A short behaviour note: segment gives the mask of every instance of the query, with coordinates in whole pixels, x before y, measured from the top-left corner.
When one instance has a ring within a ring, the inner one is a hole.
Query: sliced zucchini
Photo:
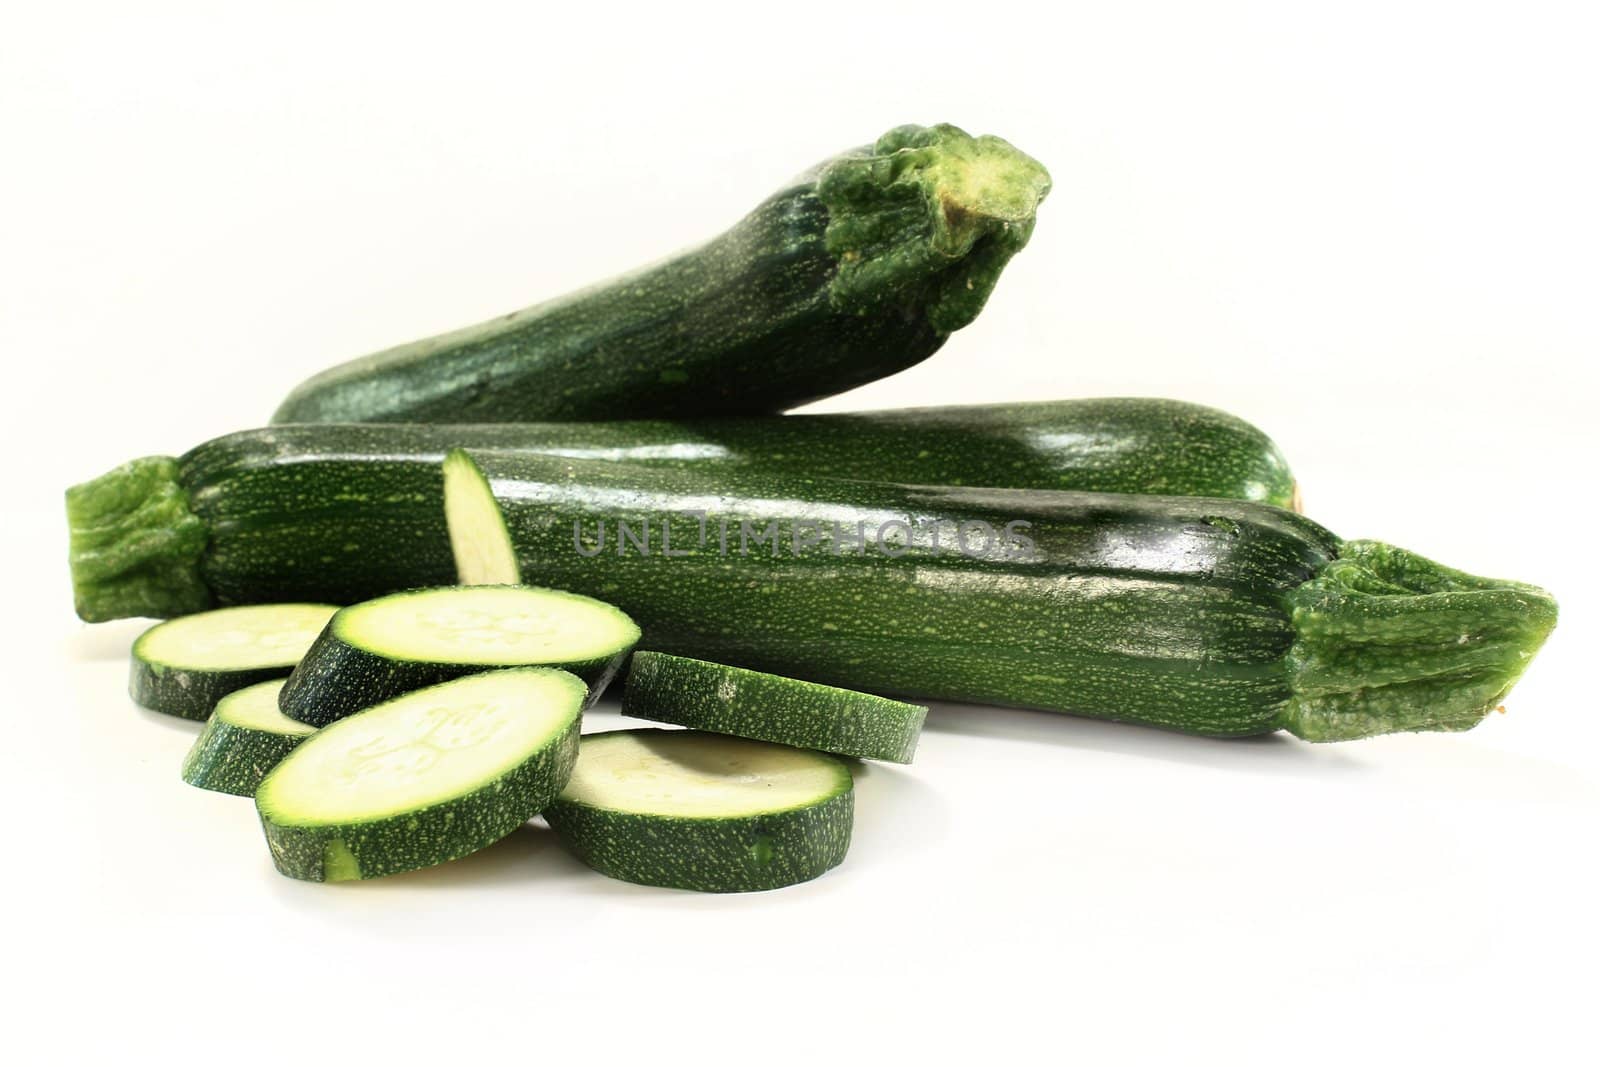
[[[622,714],[696,729],[857,757],[911,763],[928,708],[840,688],[689,658],[642,651],[633,656],[622,703]]]
[[[832,756],[776,744],[695,731],[642,729],[584,736],[571,782],[542,814],[573,852],[593,869],[614,878],[640,884],[714,892],[765,891],[813,879],[840,863],[848,850],[853,819],[853,783],[849,768]]]
[[[190,719],[205,720],[223,696],[256,683],[289,675],[337,609],[333,606],[316,604],[267,604],[220,609],[175,619],[155,625],[133,643],[130,694],[134,701],[145,708]]]
[[[590,686],[590,701],[601,692],[640,637],[640,630],[624,612],[599,600],[555,590],[517,586],[456,586],[394,594],[339,610],[284,685],[279,706],[290,717],[319,727],[404,693],[465,675],[502,667],[535,665],[561,668],[579,676]]]
[[[477,674],[407,694],[317,732],[278,764],[257,788],[256,803],[275,865],[285,876],[314,881],[365,879],[434,865],[474,852],[508,835],[547,805],[569,779],[577,753],[579,724],[587,687],[574,674],[546,668],[521,668]]]
[[[457,582],[462,585],[517,585],[521,583],[520,568],[500,506],[493,494],[489,481],[466,452],[456,448],[447,454],[443,464],[444,504],[448,532],[457,572]]]
[[[183,763],[182,780],[199,788],[242,796],[252,796],[267,773],[318,728],[283,716],[278,706],[278,696],[284,680],[276,679],[244,688],[221,698]]]

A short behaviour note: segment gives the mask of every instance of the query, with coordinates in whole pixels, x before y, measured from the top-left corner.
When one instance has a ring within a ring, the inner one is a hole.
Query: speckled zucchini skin
[[[293,668],[289,666],[260,668],[247,670],[191,670],[170,668],[140,659],[136,642],[130,669],[129,693],[134,702],[149,710],[197,721],[207,721],[219,701],[232,692],[266,681],[287,677]]]
[[[631,275],[459,331],[416,342],[333,368],[300,385],[274,414],[273,422],[490,422],[772,412],[849,389],[921,362],[978,313],[1008,259],[1026,243],[1050,181],[1043,168],[1002,141],[940,126],[898,128],[873,145],[830,160],[762,203],[736,226],[708,244]]]
[[[199,788],[240,796],[252,796],[266,774],[310,735],[281,733],[244,726],[214,715],[207,722],[186,757],[182,767],[182,778],[186,783]]]
[[[1250,499],[1287,506],[1294,496],[1294,482],[1279,451],[1260,430],[1224,412],[1172,400],[1110,399],[936,408],[852,414],[702,420],[459,426],[320,425],[275,427],[232,434],[202,444],[178,460],[154,456],[136,461],[68,492],[77,611],[90,622],[139,614],[163,617],[229,604],[304,599],[307,588],[346,604],[404,588],[453,583],[456,575],[442,516],[442,461],[453,446],[626,462],[671,471],[742,469],[803,477],[824,476],[909,483],[1176,494]]]
[[[654,652],[639,652],[632,658],[622,703],[623,715],[691,728],[861,758],[911,763],[927,711],[925,707],[780,676]]]
[[[580,717],[576,710],[569,726],[557,739],[499,778],[464,795],[423,808],[358,823],[304,825],[282,820],[263,799],[270,773],[257,790],[257,808],[275,866],[283,875],[307,881],[336,881],[373,878],[434,865],[471,854],[512,833],[551,802],[570,777],[577,757]],[[320,734],[309,739],[296,750],[304,751]]]
[[[521,664],[462,664],[402,659],[365,649],[341,636],[340,616],[336,614],[286,681],[279,697],[279,709],[288,717],[320,727],[403,694],[457,678]],[[538,664],[575,674],[588,686],[587,707],[598,698],[633,650],[629,647],[606,657],[571,662]]]
[[[738,818],[705,818],[650,815],[604,809],[559,798],[546,807],[542,815],[578,858],[604,875],[636,884],[716,893],[766,891],[814,879],[842,862],[850,846],[854,806],[853,782],[848,768],[840,764],[839,792],[818,804],[783,812]]]

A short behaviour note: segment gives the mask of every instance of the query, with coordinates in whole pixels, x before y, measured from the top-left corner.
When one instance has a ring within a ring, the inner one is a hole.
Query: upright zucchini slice
[[[186,757],[182,771],[183,781],[200,788],[243,796],[253,795],[265,775],[302,741],[316,732],[316,727],[285,717],[278,708],[278,695],[284,681],[276,679],[241,689],[222,698]]]
[[[325,725],[406,692],[451,679],[502,667],[537,665],[564,669],[582,678],[596,697],[640,638],[639,629],[625,613],[602,601],[556,590],[514,586],[472,586],[402,592],[339,610],[284,685],[279,704],[287,716],[314,725]]]
[[[447,454],[443,464],[444,503],[446,522],[459,585],[518,585],[521,581],[516,555],[499,505],[485,476],[467,453],[454,448]]]
[[[145,632],[133,645],[129,693],[139,705],[153,710],[195,720],[206,720],[222,696],[262,681],[287,676],[337,609],[322,604],[268,604],[216,610],[164,622]]]
[[[853,783],[849,769],[837,759],[815,752],[709,733],[645,729],[594,734],[584,738],[570,783],[543,815],[577,856],[604,875],[640,884],[714,892],[764,891],[813,879],[841,862],[848,850],[853,819]]]
[[[323,729],[304,742],[267,775],[256,792],[257,806],[276,867],[286,876],[313,881],[365,879],[433,865],[474,852],[511,833],[550,802],[568,780],[574,764],[586,685],[571,673],[543,668],[523,668],[473,675],[414,692]]]
[[[703,730],[858,757],[910,764],[927,711],[925,707],[816,683],[684,657],[642,651],[633,655],[621,709],[624,715]]]

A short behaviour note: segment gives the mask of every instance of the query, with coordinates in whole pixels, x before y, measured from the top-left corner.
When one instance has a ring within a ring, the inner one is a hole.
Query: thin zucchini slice
[[[590,686],[591,702],[603,689],[640,637],[640,630],[624,612],[602,601],[562,591],[520,586],[459,586],[399,593],[339,610],[283,687],[279,705],[288,717],[322,726],[406,692],[454,678],[496,668],[533,665],[561,668],[579,676]]]
[[[325,728],[306,740],[265,777],[256,793],[256,803],[275,865],[285,876],[314,881],[365,879],[434,865],[477,851],[508,835],[547,805],[569,779],[576,757],[586,684],[567,672],[544,668],[518,668],[474,675],[413,692]]]
[[[252,796],[267,773],[305,739],[316,732],[316,727],[283,716],[278,706],[278,696],[284,680],[276,679],[244,688],[221,698],[183,763],[182,778],[188,784],[209,790],[243,796]]]
[[[856,757],[910,764],[928,708],[841,688],[689,658],[642,651],[633,655],[621,708],[624,715],[697,729]]]
[[[129,693],[135,702],[148,709],[195,720],[206,720],[222,696],[259,682],[288,676],[337,609],[333,606],[317,604],[268,604],[221,609],[182,617],[155,625],[133,643]]]
[[[585,736],[570,783],[542,814],[574,853],[592,868],[613,878],[640,884],[713,892],[761,891],[812,880],[841,862],[849,848],[853,818],[853,783],[849,768],[832,756],[775,744],[695,731],[642,729]]]
[[[521,583],[520,569],[502,511],[488,480],[466,452],[456,448],[448,453],[443,464],[444,504],[448,532],[457,572],[457,582],[462,585],[517,585]]]

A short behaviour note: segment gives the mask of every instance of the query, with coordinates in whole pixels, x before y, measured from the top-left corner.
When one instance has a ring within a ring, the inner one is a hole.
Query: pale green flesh
[[[227,695],[217,705],[212,717],[228,724],[256,731],[293,736],[303,736],[318,732],[316,727],[283,715],[279,708],[278,696],[285,679],[275,679],[242,689]]]
[[[457,581],[463,585],[516,585],[521,581],[519,564],[498,503],[485,476],[465,452],[455,450],[448,454],[443,465],[445,511],[448,533],[457,570]]]
[[[850,772],[835,759],[813,752],[765,742],[671,730],[615,732],[584,736],[574,772],[561,799],[616,812],[696,818],[741,818],[817,805],[851,788]]]
[[[411,693],[323,728],[279,764],[257,792],[258,804],[277,824],[320,825],[357,822],[419,810],[485,788],[554,741],[571,726],[587,690],[577,677],[557,670],[516,670],[473,675]]]
[[[221,609],[182,617],[159,624],[140,637],[134,647],[134,655],[145,663],[176,670],[246,670],[296,665],[336,611],[332,606],[308,604],[266,604]]]
[[[552,590],[507,586],[475,586],[423,591],[386,597],[343,610],[335,621],[335,634],[350,645],[390,658],[469,665],[565,663],[602,659],[632,645],[638,638],[638,628],[618,610],[597,600]]]

